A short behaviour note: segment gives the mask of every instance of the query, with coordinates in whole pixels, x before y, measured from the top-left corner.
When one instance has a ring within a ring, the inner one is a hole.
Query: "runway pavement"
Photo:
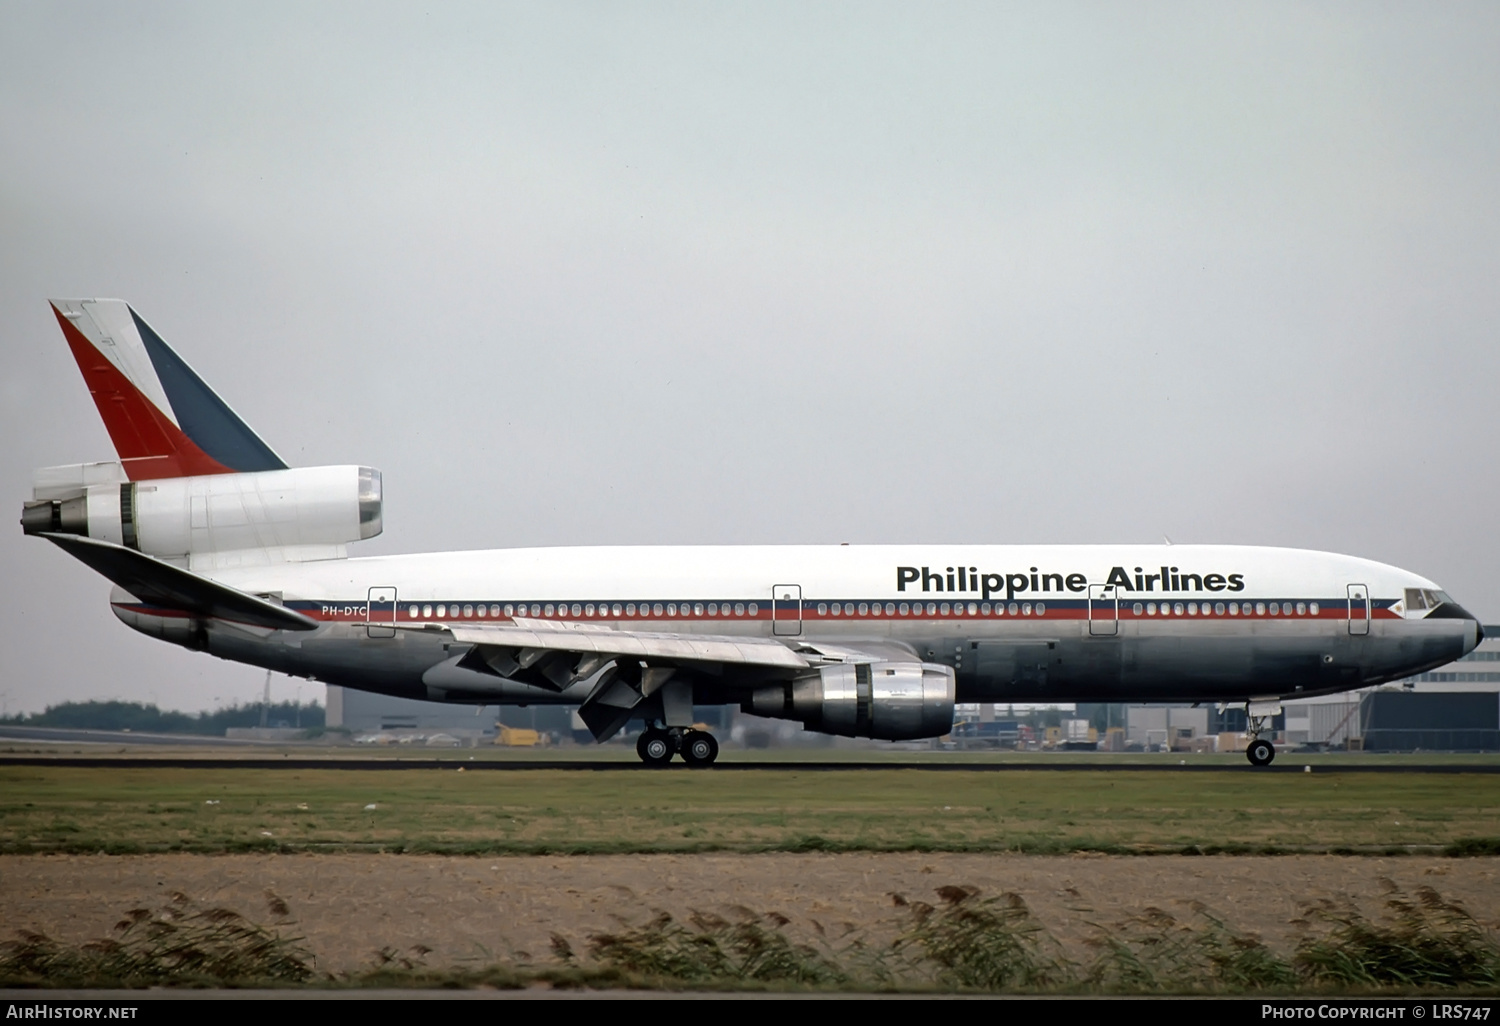
[[[26,741],[44,743],[75,743],[108,745],[249,747],[253,748],[281,744],[285,742],[230,738],[218,736],[157,733],[0,725],[0,741]]]
[[[1247,764],[1182,762],[1132,763],[1097,761],[958,762],[834,761],[721,761],[708,770],[698,770],[676,762],[665,768],[649,767],[635,760],[469,760],[462,758],[368,758],[332,756],[310,758],[301,756],[219,758],[210,756],[148,756],[126,755],[64,756],[0,754],[0,766],[224,769],[395,771],[407,770],[527,771],[544,770],[592,772],[732,772],[753,770],[779,772],[904,771],[991,773],[1043,771],[1064,772],[1185,772],[1303,773],[1313,771],[1327,773],[1500,774],[1500,765],[1464,763],[1435,764],[1405,763],[1307,763],[1284,758],[1270,767],[1254,767]]]
[[[471,771],[563,770],[589,772],[652,772],[661,770],[643,765],[626,749],[621,749],[618,758],[600,757],[601,752],[574,759],[559,755],[538,759],[473,757],[473,749],[449,749],[446,755],[417,754],[412,749],[366,754],[345,746],[206,736],[0,725],[0,742],[97,746],[98,754],[0,753],[0,766],[52,766],[132,768],[402,770],[456,770],[460,765]],[[935,772],[1100,771],[1139,772],[1143,771],[1301,773],[1311,771],[1350,773],[1500,773],[1500,759],[1493,763],[1422,761],[1421,753],[1405,757],[1399,762],[1366,762],[1361,755],[1299,759],[1296,753],[1282,752],[1273,766],[1256,768],[1243,762],[1201,761],[1164,754],[1137,762],[1121,762],[1088,754],[1038,753],[1036,757],[999,761],[974,761],[957,752],[951,762],[932,757],[904,760],[887,756],[861,760],[844,753],[834,758],[731,758],[720,761],[711,769],[718,772],[752,771],[817,772],[864,770],[922,770]],[[192,748],[200,751],[178,754],[147,754],[158,748]],[[674,762],[665,771],[690,771],[685,764]],[[217,749],[225,754],[209,754],[202,749]]]

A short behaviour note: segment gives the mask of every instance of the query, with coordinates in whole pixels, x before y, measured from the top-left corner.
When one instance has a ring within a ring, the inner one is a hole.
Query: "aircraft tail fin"
[[[130,481],[138,480],[285,469],[286,465],[126,302],[116,299],[53,299],[51,305]]]

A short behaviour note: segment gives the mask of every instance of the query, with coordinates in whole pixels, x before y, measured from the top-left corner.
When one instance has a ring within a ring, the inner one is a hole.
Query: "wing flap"
[[[72,556],[143,601],[203,616],[268,628],[304,631],[318,629],[318,622],[304,615],[131,549],[109,542],[73,535],[45,532],[40,534]]]

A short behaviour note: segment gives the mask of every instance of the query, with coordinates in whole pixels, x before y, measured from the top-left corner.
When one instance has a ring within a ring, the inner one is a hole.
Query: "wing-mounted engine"
[[[382,530],[381,474],[376,469],[354,466],[333,466],[128,481],[119,462],[48,468],[36,473],[33,501],[25,503],[21,523],[26,534],[56,533],[72,534],[109,542],[164,559],[188,561],[191,566],[203,568],[343,557],[347,543],[375,536]]]
[[[756,715],[800,721],[809,729],[837,735],[888,740],[908,740],[941,736],[951,731],[955,701],[955,677],[952,668],[939,664],[912,662],[848,662],[823,665],[786,682],[759,686],[741,706],[742,711]]]

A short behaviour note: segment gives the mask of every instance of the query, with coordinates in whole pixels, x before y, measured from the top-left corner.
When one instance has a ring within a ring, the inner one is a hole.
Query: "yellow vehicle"
[[[544,746],[546,742],[542,734],[536,730],[524,728],[514,728],[500,725],[495,741],[496,745],[511,747],[535,747]]]

